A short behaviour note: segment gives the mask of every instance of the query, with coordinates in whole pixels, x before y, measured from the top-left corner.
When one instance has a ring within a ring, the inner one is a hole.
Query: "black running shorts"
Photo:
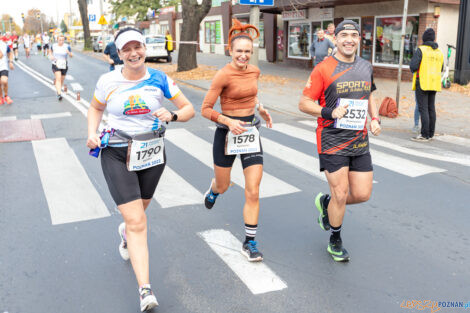
[[[7,70],[4,70],[0,71],[0,77],[4,76],[8,77],[9,75],[9,71]]]
[[[164,169],[166,161],[166,155],[164,150],[164,157],[165,163],[146,169],[138,171],[128,171],[126,164],[127,154],[127,147],[108,147],[101,150],[101,162],[102,170],[112,197],[117,205],[124,204],[139,199],[151,199],[154,193]]]
[[[227,129],[217,127],[214,137],[213,146],[213,156],[214,164],[221,167],[232,167],[235,159],[237,155],[225,155],[225,146],[226,136],[229,130]],[[259,164],[263,165],[263,152],[261,142],[260,143],[260,152],[255,153],[241,154],[240,155],[241,160],[243,169],[247,168],[247,167],[252,165]],[[252,121],[254,117],[253,115],[245,117],[230,117],[237,119],[248,122]]]
[[[356,156],[348,156],[325,154],[319,154],[320,167],[320,171],[329,171],[327,172],[332,173],[343,167],[349,167],[349,171],[366,172],[373,171],[373,169],[370,152],[366,152],[368,153]]]
[[[58,69],[56,65],[54,64],[52,64],[52,69],[53,73],[58,72],[56,71],[60,71],[62,76],[65,76],[68,70],[68,66],[67,65],[66,69]]]

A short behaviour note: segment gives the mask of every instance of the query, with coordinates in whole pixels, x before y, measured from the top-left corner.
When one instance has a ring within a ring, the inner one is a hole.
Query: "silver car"
[[[100,35],[94,38],[92,47],[94,52],[102,52],[104,48],[104,46],[103,37]],[[106,46],[109,42],[114,41],[114,40],[113,36],[109,35],[105,36],[104,37],[106,41]]]
[[[166,49],[165,48],[165,42],[166,40],[164,35],[147,35],[149,36],[145,36],[146,50],[147,48],[146,55],[146,60],[149,60],[154,59],[152,60],[164,59],[168,62],[171,62],[171,56],[169,57]]]

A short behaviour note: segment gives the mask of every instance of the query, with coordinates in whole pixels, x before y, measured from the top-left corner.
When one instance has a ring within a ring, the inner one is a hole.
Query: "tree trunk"
[[[81,17],[83,27],[84,37],[84,43],[85,41],[84,48],[86,50],[90,50],[92,49],[92,45],[90,33],[88,17],[87,6],[87,1],[85,0],[77,0]]]
[[[203,0],[201,5],[197,5],[197,0],[182,0],[183,16],[183,21],[180,40],[183,41],[197,42],[200,24],[202,20],[207,14],[211,7],[211,0]],[[197,44],[180,44],[178,50],[178,65],[177,70],[178,72],[191,70],[197,67],[197,61],[196,56],[197,48]]]

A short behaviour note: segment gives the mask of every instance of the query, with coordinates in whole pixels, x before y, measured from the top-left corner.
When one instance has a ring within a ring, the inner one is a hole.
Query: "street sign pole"
[[[254,26],[258,29],[259,29],[259,19],[260,11],[259,6],[255,5],[252,5],[250,9],[250,24]],[[259,55],[259,38],[256,38],[253,42],[253,53],[250,59],[250,64],[254,65],[258,67]]]
[[[106,45],[106,39],[104,33],[104,29],[105,25],[103,24],[101,24],[101,36],[103,44],[103,52],[104,52]],[[103,0],[100,0],[100,16],[102,17],[104,16],[103,7]],[[101,18],[100,19],[101,21]],[[99,47],[98,48],[99,50]]]
[[[408,4],[408,0],[404,0],[404,4],[402,21],[401,42],[400,46],[399,63],[397,85],[396,98],[397,110],[399,110],[400,90],[402,71],[403,58],[404,46],[404,41],[406,28],[407,16]]]

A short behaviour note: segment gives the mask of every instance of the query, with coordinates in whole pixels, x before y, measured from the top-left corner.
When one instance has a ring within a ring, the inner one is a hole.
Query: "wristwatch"
[[[177,121],[178,117],[177,113],[170,111],[170,112],[172,116],[171,121],[174,122],[172,121]]]

